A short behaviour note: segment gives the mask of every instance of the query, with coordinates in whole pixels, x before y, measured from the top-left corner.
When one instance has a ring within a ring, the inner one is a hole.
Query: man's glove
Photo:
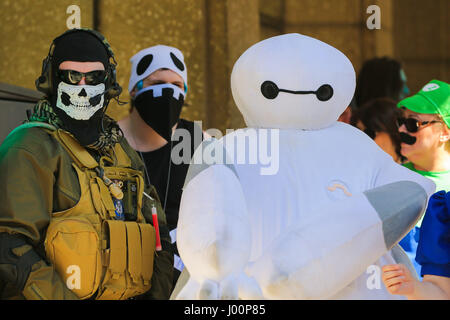
[[[0,279],[12,284],[21,292],[24,288],[30,273],[33,265],[41,260],[41,258],[25,240],[23,236],[16,234],[10,234],[3,232],[0,235]]]

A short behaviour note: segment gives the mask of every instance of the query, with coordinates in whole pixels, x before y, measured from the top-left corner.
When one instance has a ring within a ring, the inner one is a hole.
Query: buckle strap
[[[149,224],[138,224],[141,232],[141,238],[142,244],[141,242],[142,252],[142,274],[144,285],[149,285],[153,272],[153,266],[154,258],[156,243],[155,229]]]
[[[140,230],[136,222],[125,222],[127,232],[127,236],[128,244],[133,244],[128,246],[128,271],[130,275],[133,282],[138,283],[141,277],[142,266],[141,247],[141,239]]]
[[[107,220],[105,222],[109,229],[110,248],[109,251],[109,267],[113,279],[118,279],[124,272],[126,268],[127,254],[126,230],[125,225],[122,221]]]

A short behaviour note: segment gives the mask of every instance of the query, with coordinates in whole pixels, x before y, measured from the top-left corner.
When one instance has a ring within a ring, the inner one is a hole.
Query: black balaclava
[[[53,89],[50,101],[52,108],[62,122],[65,129],[74,135],[81,145],[86,146],[93,144],[100,137],[101,124],[106,106],[108,102],[104,97],[105,91],[105,84],[103,83],[96,86],[90,85],[72,85],[64,83],[58,78],[57,73],[60,64],[65,61],[88,62],[101,62],[107,71],[109,64],[109,55],[104,45],[93,35],[84,31],[79,31],[65,35],[60,38],[55,40],[55,48],[52,57],[52,82]],[[84,109],[78,107],[82,102]],[[77,112],[83,112],[82,116]]]

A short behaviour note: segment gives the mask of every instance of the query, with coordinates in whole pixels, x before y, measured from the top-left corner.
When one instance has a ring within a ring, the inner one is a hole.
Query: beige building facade
[[[408,85],[413,93],[432,78],[449,82],[450,64],[449,23],[450,1],[444,0],[206,0],[1,0],[0,5],[0,82],[32,89],[36,78],[40,75],[42,60],[46,57],[51,40],[75,24],[96,29],[104,34],[112,46],[118,63],[117,73],[118,79],[124,90],[120,100],[129,101],[127,89],[130,72],[130,57],[143,48],[158,44],[164,44],[177,47],[183,52],[188,69],[188,95],[182,116],[190,120],[203,121],[203,128],[233,129],[246,126],[232,99],[230,84],[230,74],[235,61],[248,47],[262,39],[284,33],[297,32],[317,38],[334,46],[346,54],[352,62],[357,72],[365,60],[374,57],[387,55],[401,61],[408,78]],[[113,100],[107,112],[117,120],[127,116],[130,105],[120,106]],[[375,13],[367,8],[379,8],[379,29],[369,29]]]

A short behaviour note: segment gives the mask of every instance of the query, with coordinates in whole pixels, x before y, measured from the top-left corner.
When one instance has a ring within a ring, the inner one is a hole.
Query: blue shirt
[[[415,260],[422,266],[421,271],[422,276],[426,274],[441,276],[450,277],[450,192],[440,191],[431,196],[420,230],[419,241]]]

